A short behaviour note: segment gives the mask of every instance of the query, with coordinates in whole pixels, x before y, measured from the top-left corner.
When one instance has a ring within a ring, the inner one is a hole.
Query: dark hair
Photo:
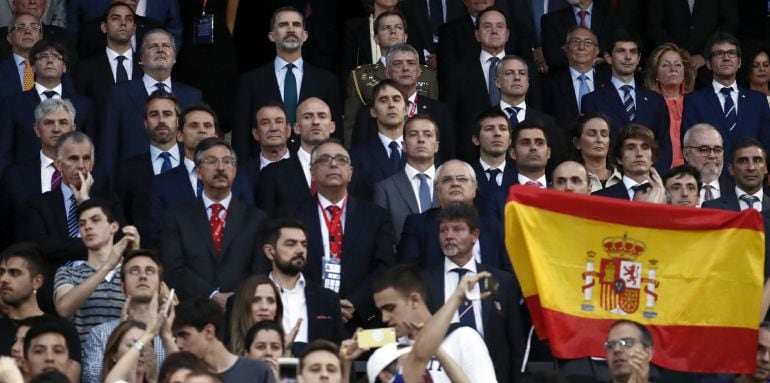
[[[299,357],[299,368],[301,372],[304,367],[304,362],[306,357],[312,353],[319,351],[326,351],[331,353],[336,356],[340,367],[342,367],[342,358],[340,357],[339,350],[338,346],[334,343],[330,341],[322,339],[317,339],[312,341],[304,348]]]
[[[373,283],[373,293],[379,293],[391,287],[404,297],[408,297],[412,293],[418,293],[424,301],[427,296],[427,286],[418,269],[414,265],[398,264],[383,272]]]
[[[683,164],[670,169],[663,175],[662,179],[664,186],[668,180],[672,178],[676,179],[680,178],[685,175],[690,175],[695,179],[697,187],[698,192],[700,192],[702,182],[701,178],[700,173],[696,168],[688,164]]]
[[[736,46],[736,49],[739,56],[741,56],[742,52],[739,40],[734,36],[726,32],[718,31],[711,35],[704,46],[703,56],[708,60],[709,60],[713,57],[712,52],[714,45],[725,43],[728,43]]]
[[[276,246],[281,234],[281,230],[285,228],[291,228],[305,231],[303,223],[297,219],[291,218],[278,218],[267,221],[264,225],[262,231],[262,240],[264,244],[268,244],[274,247]]]
[[[742,64],[738,72],[737,77],[739,81],[749,88],[749,77],[753,69],[753,61],[759,54],[764,53],[770,58],[770,47],[767,43],[760,41],[753,41],[746,44],[746,48],[743,53],[742,58]]]
[[[61,335],[65,341],[64,343],[67,348],[69,355],[69,345],[67,341],[67,331],[60,323],[49,320],[45,320],[35,324],[32,324],[24,338],[23,347],[23,354],[26,360],[30,349],[32,340],[42,335],[52,333]]]
[[[263,320],[265,321],[258,322],[251,326],[247,332],[244,339],[243,348],[242,353],[248,353],[250,347],[257,335],[261,331],[274,331],[278,333],[281,340],[281,344],[282,348],[284,347],[283,340],[285,337],[285,333],[282,324],[278,322],[270,320]],[[242,352],[238,352],[239,355]]]
[[[737,142],[737,144],[733,146],[730,152],[730,163],[733,163],[738,150],[747,148],[752,147],[757,147],[761,149],[762,153],[766,161],[766,151],[763,146],[761,142],[754,138],[745,138]]]
[[[478,114],[475,119],[473,125],[472,136],[477,137],[480,135],[481,130],[483,121],[490,118],[496,118],[500,117],[504,119],[508,128],[510,134],[512,135],[509,117],[504,113],[501,109],[493,107],[485,110]]]
[[[219,121],[216,112],[207,104],[203,103],[199,103],[190,106],[184,109],[180,116],[179,126],[182,131],[187,120],[187,115],[192,112],[204,112],[210,114],[213,118],[214,125],[215,129],[219,130]]]
[[[606,50],[610,55],[614,49],[616,44],[620,42],[631,42],[635,44],[640,51],[641,51],[640,41],[637,36],[633,33],[625,29],[621,28],[612,31],[606,47]]]
[[[117,357],[121,343],[128,332],[132,329],[137,328],[141,330],[146,330],[148,326],[144,323],[136,320],[124,320],[112,331],[107,340],[103,350],[102,371],[103,376],[102,381],[106,379],[107,374],[113,369],[117,362]],[[149,361],[153,367],[151,369],[149,362],[145,372],[145,376],[153,375],[158,371],[154,367],[154,361]]]
[[[122,1],[112,1],[102,15],[102,19],[101,21],[106,24],[109,20],[109,16],[113,9],[120,6],[128,8],[131,12],[132,16],[136,17],[136,14],[133,8],[128,4]]]
[[[79,217],[86,211],[90,209],[97,208],[101,209],[101,210],[106,217],[109,223],[117,222],[116,216],[113,211],[113,207],[111,202],[104,199],[98,198],[91,198],[85,201],[84,201],[78,205],[77,215]]]
[[[226,141],[217,137],[208,137],[199,142],[195,149],[195,154],[194,156],[195,164],[199,166],[203,160],[203,152],[217,146],[222,146],[228,149],[232,157],[234,157],[237,162],[237,157],[235,152],[230,144]]]
[[[285,108],[283,102],[277,99],[273,99],[262,105],[254,111],[254,126],[258,126],[259,121],[257,119],[257,114],[262,110],[266,108],[277,108],[281,110],[284,115],[284,118],[287,118],[284,108]],[[287,125],[289,125],[288,122],[288,118],[287,121]]]
[[[188,369],[192,371],[198,371],[207,369],[206,365],[195,355],[188,351],[181,351],[167,355],[160,369],[158,376],[158,383],[169,383],[169,380],[176,371],[180,369]]]
[[[176,96],[172,93],[168,92],[164,90],[157,90],[152,92],[146,100],[145,105],[145,117],[146,117],[150,103],[156,100],[166,100],[170,101],[174,103],[174,110],[176,114],[178,119],[181,114],[181,107],[180,107]]]
[[[126,268],[127,263],[135,258],[140,257],[145,257],[150,259],[156,264],[158,272],[157,273],[160,281],[163,281],[163,266],[160,260],[156,251],[151,249],[134,249],[126,252],[121,262],[121,282],[125,282],[125,277],[128,272]]]
[[[42,250],[38,244],[31,242],[20,242],[11,245],[0,252],[0,262],[6,262],[11,258],[15,257],[23,259],[32,278],[38,275],[46,275],[47,263],[44,257]]]
[[[373,23],[373,30],[375,35],[377,36],[380,23],[382,18],[390,16],[397,16],[401,18],[404,28],[404,32],[408,34],[407,23],[406,19],[404,15],[401,11],[397,9],[388,10],[381,13],[376,17]]]
[[[30,51],[29,56],[30,63],[34,66],[37,60],[37,55],[48,50],[53,49],[57,53],[62,56],[62,60],[66,66],[68,63],[68,52],[67,47],[58,41],[51,38],[43,38],[43,39],[34,44]]]
[[[206,377],[208,378],[215,383],[224,383],[224,382],[220,376],[206,369],[201,369],[197,370],[193,370],[188,376],[188,378],[191,377]]]
[[[437,141],[440,141],[440,130],[437,123],[434,118],[430,115],[426,113],[418,113],[410,117],[409,117],[405,123],[403,130],[403,134],[405,137],[407,128],[413,121],[427,121],[431,123],[434,129],[434,133]]]
[[[190,326],[194,328],[198,331],[202,331],[206,325],[213,325],[215,329],[215,335],[217,339],[221,341],[224,339],[225,327],[225,313],[219,305],[205,297],[200,297],[189,300],[185,300],[175,307],[175,319],[172,327],[175,332],[185,326]]]
[[[497,9],[493,7],[489,7],[477,13],[476,18],[475,29],[477,30],[479,29],[481,20],[485,14],[492,12],[497,12],[501,14],[504,18],[506,22],[506,28],[510,28],[507,25],[507,19],[504,13]]]
[[[594,119],[599,119],[604,121],[608,128],[610,135],[609,137],[611,142],[612,129],[611,128],[610,118],[606,115],[600,112],[589,112],[579,116],[577,119],[570,132],[572,146],[571,147],[572,159],[583,164],[584,160],[581,153],[574,144],[575,142],[580,140],[585,127],[588,122]]]
[[[282,323],[283,307],[280,292],[271,279],[265,274],[259,274],[250,276],[241,283],[234,296],[229,326],[230,336],[230,350],[234,353],[240,352],[243,348],[242,342],[248,330],[254,323],[251,316],[251,306],[257,287],[261,285],[267,285],[271,287],[274,293],[276,301],[276,312],[274,320],[279,323]]]
[[[466,222],[471,231],[479,229],[479,222],[480,220],[478,212],[474,205],[457,202],[453,202],[448,205],[440,209],[438,220],[439,226],[443,221],[461,220]]]
[[[609,329],[610,331],[616,327],[623,324],[631,325],[635,327],[640,331],[641,335],[641,341],[642,345],[646,348],[650,348],[654,346],[654,344],[652,336],[648,329],[643,325],[637,322],[631,320],[621,319],[613,323]]]
[[[317,151],[321,146],[329,144],[335,144],[341,146],[347,153],[347,150],[344,145],[339,139],[332,137],[323,140],[316,145],[311,151],[311,163],[310,161],[311,167],[316,159],[316,155]]]
[[[383,90],[387,87],[391,87],[397,90],[402,94],[405,104],[408,102],[407,97],[403,93],[398,83],[394,80],[386,78],[382,80],[372,88],[372,105],[374,105],[374,101]]]
[[[57,370],[50,370],[41,373],[31,378],[30,383],[70,383],[69,378],[63,373]]]
[[[626,127],[622,129],[618,136],[614,140],[611,153],[613,153],[616,163],[622,154],[622,149],[626,140],[631,139],[638,139],[649,145],[652,151],[653,162],[656,159],[658,147],[654,134],[649,128],[643,125],[634,123],[630,123]]]
[[[546,146],[550,147],[550,142],[549,137],[544,124],[541,120],[534,118],[522,120],[519,124],[517,124],[512,130],[511,136],[514,146],[519,136],[521,131],[528,129],[536,129],[542,131],[544,137],[546,141]]]
[[[279,13],[288,12],[292,12],[296,13],[300,16],[303,27],[304,30],[305,26],[305,18],[304,13],[300,11],[296,8],[291,6],[282,6],[275,10],[271,16],[270,21],[270,30],[272,31],[275,27],[276,18]]]

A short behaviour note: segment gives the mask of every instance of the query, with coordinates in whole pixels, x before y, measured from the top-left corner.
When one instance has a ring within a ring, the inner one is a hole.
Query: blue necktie
[[[398,143],[392,140],[389,145],[390,151],[390,160],[392,167],[394,173],[399,171],[401,167],[401,156]]]
[[[624,94],[623,104],[627,114],[629,121],[634,121],[636,114],[635,102],[631,94],[633,88],[629,85],[624,85],[619,89],[623,90]]]
[[[155,86],[159,92],[166,92],[165,85],[164,83],[159,82],[155,84]]]
[[[197,180],[196,189],[196,195],[199,199],[202,195],[203,189],[203,184],[201,180],[199,179]]]
[[[581,110],[582,106],[582,99],[586,94],[590,93],[590,89],[588,86],[587,82],[588,78],[586,75],[582,74],[577,77],[578,81],[579,79],[578,100],[578,107],[579,111]]]
[[[458,314],[460,323],[468,326],[474,329],[476,329],[475,313],[473,307],[473,303],[466,300],[461,305],[458,310]],[[458,281],[463,279],[463,277],[469,270],[461,268],[455,268],[450,271],[457,273],[459,278]]]
[[[284,82],[284,108],[287,120],[292,124],[296,122],[296,112],[298,99],[297,90],[297,81],[292,69],[296,66],[290,63],[285,66],[287,70]]]
[[[115,58],[118,62],[116,68],[116,83],[127,81],[129,80],[127,72],[123,64],[124,60],[126,60],[125,56],[120,55]]]
[[[172,167],[171,158],[170,153],[166,152],[161,152],[159,155],[163,160],[159,174],[162,174],[173,168]]]
[[[71,238],[77,238],[81,235],[79,233],[78,220],[78,216],[77,212],[78,208],[78,203],[73,194],[70,198],[70,205],[67,218],[67,226],[68,236]]]
[[[760,202],[758,197],[749,195],[747,194],[743,194],[745,195],[741,195],[740,200],[744,201],[748,206],[749,210],[754,208],[754,204]]]
[[[420,173],[416,175],[420,181],[419,187],[419,191],[420,213],[424,212],[432,207],[432,198],[429,187],[428,182],[428,177],[425,173]]]
[[[725,87],[720,90],[720,93],[723,95],[725,99],[723,111],[724,111],[725,125],[728,129],[729,132],[733,132],[737,124],[737,113],[736,108],[731,96],[732,88],[730,87]]]
[[[506,107],[505,110],[508,113],[509,117],[509,121],[510,127],[511,129],[517,125],[519,123],[517,115],[521,108],[517,107]]]
[[[45,98],[50,99],[59,94],[55,91],[44,91],[43,94],[47,97]]]
[[[488,71],[489,69],[488,83],[489,97],[490,105],[494,106],[500,103],[500,92],[496,84],[496,70],[499,58],[495,57],[491,57],[489,60]]]

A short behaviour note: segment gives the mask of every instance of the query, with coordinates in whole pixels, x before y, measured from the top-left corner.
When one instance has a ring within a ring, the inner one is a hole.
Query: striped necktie
[[[67,217],[67,226],[68,236],[71,238],[79,238],[80,236],[78,224],[78,216],[77,212],[78,208],[78,203],[74,196],[75,195],[71,195],[69,201],[70,201],[70,205]]]

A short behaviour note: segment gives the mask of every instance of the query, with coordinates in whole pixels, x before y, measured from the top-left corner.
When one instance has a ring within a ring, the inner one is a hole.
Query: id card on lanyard
[[[195,16],[193,25],[194,27],[194,44],[199,45],[209,45],[213,44],[214,34],[214,14],[206,14],[206,7],[208,0],[201,0],[202,8],[202,12],[200,16]]]
[[[318,204],[327,230],[329,246],[329,256],[324,256],[322,260],[322,278],[324,282],[324,287],[328,288],[338,293],[341,282],[341,273],[342,275],[341,264],[343,239],[342,224],[342,215],[345,209],[347,200],[345,200],[338,214],[330,219],[327,215],[327,211],[322,206],[319,200]]]

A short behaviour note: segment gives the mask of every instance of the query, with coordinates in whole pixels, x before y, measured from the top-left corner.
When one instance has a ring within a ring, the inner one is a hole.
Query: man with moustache
[[[729,178],[723,175],[724,148],[722,136],[716,128],[706,123],[701,123],[692,126],[684,135],[683,142],[683,155],[686,163],[694,167],[701,176],[700,193],[698,207],[704,202],[719,198],[723,192],[731,194],[734,184]]]

